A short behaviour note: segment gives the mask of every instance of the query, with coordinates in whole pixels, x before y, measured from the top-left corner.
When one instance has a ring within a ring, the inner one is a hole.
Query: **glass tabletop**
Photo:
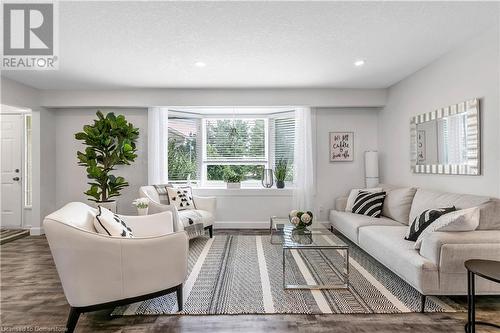
[[[349,248],[347,244],[337,236],[330,232],[325,226],[320,223],[314,223],[306,229],[297,229],[289,223],[283,227],[283,248],[289,249],[300,248],[332,249],[344,249]]]

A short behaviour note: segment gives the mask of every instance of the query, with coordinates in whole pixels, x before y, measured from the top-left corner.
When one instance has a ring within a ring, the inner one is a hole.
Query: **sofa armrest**
[[[174,232],[173,221],[173,215],[171,211],[165,211],[160,213],[150,215],[140,216],[129,216],[119,215],[132,230],[134,237],[147,237],[165,235]]]
[[[340,197],[335,200],[335,210],[340,211],[345,211],[346,209],[348,197]]]
[[[465,272],[464,262],[469,259],[496,259],[500,258],[500,230],[478,230],[466,232],[433,232],[423,240],[420,250],[420,254],[434,263],[439,268],[441,272],[456,273],[461,273]]]
[[[209,212],[211,213],[213,217],[215,217],[216,205],[216,198],[214,197],[205,197],[193,196],[194,201],[195,203],[196,209],[204,210]]]

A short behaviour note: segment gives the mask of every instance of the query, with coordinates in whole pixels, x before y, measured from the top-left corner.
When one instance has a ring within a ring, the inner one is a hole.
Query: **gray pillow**
[[[404,224],[409,225],[409,217],[412,204],[415,194],[417,189],[412,187],[397,187],[389,185],[380,185],[386,193],[386,197],[383,204],[382,215],[397,221]]]

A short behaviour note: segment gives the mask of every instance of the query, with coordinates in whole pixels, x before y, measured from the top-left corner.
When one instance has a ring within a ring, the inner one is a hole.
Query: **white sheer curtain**
[[[294,173],[295,187],[293,194],[293,209],[308,210],[314,211],[313,200],[315,194],[313,152],[313,146],[311,112],[311,108],[297,108],[295,111],[295,134],[294,157]]]
[[[148,182],[150,185],[159,184],[166,184],[168,181],[168,108],[164,107],[152,107],[148,109]]]

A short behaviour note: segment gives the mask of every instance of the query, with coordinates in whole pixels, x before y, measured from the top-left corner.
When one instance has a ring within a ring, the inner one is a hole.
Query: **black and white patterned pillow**
[[[360,214],[378,218],[381,216],[383,204],[387,193],[383,191],[379,192],[360,191],[356,198],[352,207],[352,213]]]
[[[196,209],[193,198],[192,193],[191,187],[180,187],[178,188],[167,188],[169,199],[170,205],[174,205],[179,211],[189,209]]]
[[[422,212],[417,216],[409,227],[406,235],[404,240],[416,241],[421,233],[430,225],[436,220],[443,215],[456,210],[455,206],[450,207],[431,209],[427,209]]]
[[[133,238],[133,234],[131,228],[127,226],[123,220],[116,214],[109,210],[103,207],[99,206],[98,209],[98,213],[94,220],[94,225],[98,233],[116,237],[120,237]]]

